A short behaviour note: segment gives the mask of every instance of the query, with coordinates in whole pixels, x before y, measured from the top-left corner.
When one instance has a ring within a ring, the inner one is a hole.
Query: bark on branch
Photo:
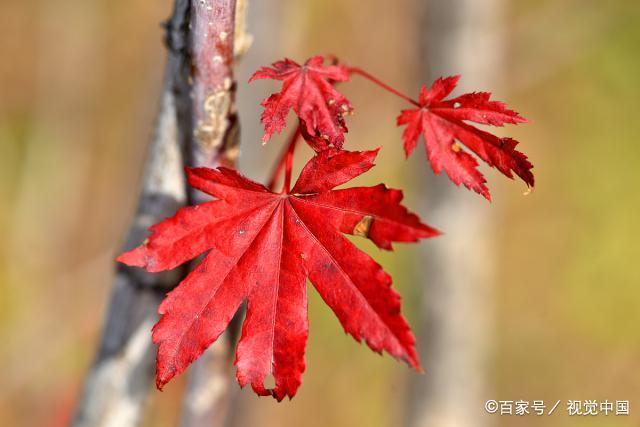
[[[236,0],[192,0],[191,26],[192,30],[192,62],[194,138],[191,148],[191,163],[198,166],[216,167],[220,165],[234,166],[238,153],[237,147],[238,137],[237,115],[235,105],[235,94],[236,86],[233,76]]]
[[[235,102],[236,83],[234,79],[235,46],[236,36],[236,0],[192,0],[191,26],[192,30],[192,45],[193,117],[194,135],[189,152],[191,165],[213,168],[220,166],[235,167],[239,153],[239,126]],[[242,313],[238,313],[225,334],[193,364],[184,401],[181,423],[182,427],[224,426],[231,405],[232,359],[238,329]],[[194,204],[206,201],[208,196],[192,189],[189,193],[189,203]],[[243,31],[237,34],[246,37]]]
[[[144,241],[149,226],[171,215],[187,202],[196,204],[201,196],[185,188],[184,165],[216,167],[221,164],[232,166],[237,158],[238,126],[234,102],[235,92],[232,69],[234,43],[235,1],[189,0],[175,0],[173,15],[165,25],[165,41],[168,51],[164,85],[154,138],[151,143],[137,211],[123,249],[128,250]],[[151,274],[117,264],[114,285],[99,349],[89,373],[72,424],[77,427],[98,426],[128,427],[138,425],[155,373],[155,347],[151,341],[151,327],[157,320],[156,310],[164,295],[183,278],[185,271],[180,269],[160,274]],[[184,419],[186,425],[197,425],[190,422],[187,408]],[[209,412],[200,411],[197,415],[210,414],[212,406],[203,405]]]

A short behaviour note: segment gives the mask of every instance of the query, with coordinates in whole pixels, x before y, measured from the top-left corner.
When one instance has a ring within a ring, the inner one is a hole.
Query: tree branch
[[[138,209],[127,238],[126,251],[143,241],[150,226],[171,215],[182,205],[205,202],[206,195],[187,188],[183,171],[185,166],[204,166],[214,168],[221,165],[234,167],[238,156],[239,129],[235,101],[236,86],[233,77],[235,24],[241,22],[241,46],[235,51],[240,54],[249,47],[250,37],[245,33],[244,15],[236,17],[236,0],[175,0],[174,13],[167,23],[165,41],[169,52],[165,74],[165,81],[155,138],[152,142]],[[176,286],[184,276],[184,268],[156,275],[118,265],[113,291],[101,344],[85,385],[73,422],[73,426],[135,426],[139,421],[155,372],[155,348],[151,341],[151,327],[157,320],[156,309],[166,292]],[[222,425],[226,414],[232,357],[240,317],[240,313],[228,332],[211,350],[205,353],[192,369],[183,416],[183,426]],[[241,1],[239,11],[245,13],[245,4]]]
[[[118,264],[111,298],[99,349],[89,373],[72,423],[74,427],[99,426],[129,427],[138,424],[155,372],[155,348],[151,341],[151,327],[157,320],[156,308],[166,292],[175,286],[183,277],[183,271],[179,269],[161,274],[152,274]],[[189,0],[176,0],[172,17],[165,25],[168,54],[163,92],[158,115],[155,135],[151,143],[138,206],[124,249],[129,250],[144,240],[149,226],[171,215],[185,203],[184,151],[191,134],[191,110],[188,78],[190,70],[189,47]]]
[[[192,63],[194,139],[190,149],[190,163],[197,166],[216,167],[220,165],[234,166],[238,155],[238,126],[235,99],[236,86],[233,75],[236,0],[192,0],[191,26],[192,30]]]
[[[214,168],[220,166],[235,167],[239,153],[239,125],[235,103],[236,83],[234,79],[234,65],[236,53],[241,54],[235,47],[238,36],[243,44],[248,43],[243,24],[240,32],[236,33],[236,22],[244,22],[243,16],[236,17],[236,12],[245,13],[244,5],[237,9],[236,0],[192,0],[191,26],[192,30],[192,65],[194,138],[189,149],[190,165]],[[182,427],[224,426],[231,405],[232,363],[236,339],[243,313],[241,309],[230,324],[226,333],[192,365],[184,401],[181,423]],[[192,189],[188,191],[190,204],[203,203],[209,196]]]

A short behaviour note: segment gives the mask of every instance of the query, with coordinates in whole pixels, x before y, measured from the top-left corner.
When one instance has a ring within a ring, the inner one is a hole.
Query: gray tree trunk
[[[444,174],[429,179],[423,211],[428,213],[429,222],[444,231],[445,235],[428,243],[422,253],[420,265],[425,267],[418,341],[426,369],[426,375],[412,377],[408,413],[408,427],[481,427],[489,425],[489,418],[484,416],[484,401],[488,398],[487,363],[491,345],[492,299],[492,283],[494,275],[494,262],[491,236],[496,225],[490,204],[476,194],[453,185]],[[505,4],[504,0],[427,0],[422,3],[423,11],[421,40],[424,56],[421,80],[430,81],[440,76],[462,74],[461,90],[495,90],[500,83],[500,75],[503,67],[504,39],[501,26]]]
[[[175,0],[174,13],[166,25],[166,41],[168,52],[164,86],[155,136],[150,146],[138,208],[124,250],[132,249],[143,241],[150,226],[172,215],[186,203],[200,203],[202,195],[186,190],[184,165],[216,167],[221,164],[234,167],[238,154],[237,148],[239,133],[235,104],[235,83],[233,79],[235,14],[237,0]],[[185,269],[181,268],[160,274],[150,273],[118,264],[111,300],[100,346],[88,376],[72,425],[78,427],[133,427],[139,423],[154,378],[156,349],[151,340],[151,328],[157,320],[157,308],[167,291],[175,287],[184,276]],[[228,375],[223,375],[220,358],[215,358],[216,369],[199,372],[189,383],[183,418],[183,426],[220,425],[224,422],[224,392],[219,392],[215,399],[204,399],[212,394],[210,384],[224,384],[223,390],[227,390]],[[229,355],[234,342],[228,337],[220,342],[218,352]],[[242,23],[240,47],[247,48]],[[192,400],[200,405],[191,405]]]

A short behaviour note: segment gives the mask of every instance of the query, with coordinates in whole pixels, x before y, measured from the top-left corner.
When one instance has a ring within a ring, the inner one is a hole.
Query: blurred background
[[[495,170],[482,166],[495,200],[490,204],[473,193],[455,187],[443,176],[434,178],[421,147],[405,162],[395,116],[406,105],[357,78],[343,88],[358,112],[349,119],[348,148],[383,147],[377,166],[357,182],[405,188],[406,204],[446,235],[417,245],[398,245],[394,253],[383,253],[366,243],[362,245],[393,275],[408,317],[419,338],[426,375],[418,375],[387,356],[380,357],[347,337],[329,309],[310,291],[310,336],[304,382],[293,402],[257,398],[248,389],[239,394],[233,425],[290,426],[590,426],[623,427],[640,425],[640,336],[639,208],[640,120],[636,117],[640,91],[640,3],[635,0],[455,0],[341,1],[337,0],[255,1],[249,3],[249,29],[255,41],[238,70],[242,144],[241,170],[252,178],[264,180],[285,136],[261,147],[258,103],[277,86],[264,83],[245,84],[256,67],[286,56],[302,60],[315,53],[332,53],[371,72],[410,96],[441,74],[463,74],[461,90],[489,90],[532,121],[529,125],[500,129],[498,134],[516,137],[534,164],[538,187],[526,197],[524,183],[505,179]],[[98,343],[112,281],[114,256],[120,247],[134,211],[145,155],[161,90],[165,55],[159,23],[169,16],[173,2],[133,0],[28,0],[0,3],[0,364],[0,421],[5,426],[58,426],[67,424]],[[486,399],[507,400],[630,400],[630,417],[567,417],[565,408],[549,418],[486,416],[483,406]],[[160,427],[177,425],[184,375],[160,393],[153,391],[142,425]]]

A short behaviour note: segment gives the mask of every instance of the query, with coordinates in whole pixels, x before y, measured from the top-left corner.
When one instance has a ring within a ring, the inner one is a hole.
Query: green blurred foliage
[[[558,399],[618,399],[638,402],[640,398],[640,375],[636,372],[640,349],[635,326],[640,320],[640,275],[636,266],[640,251],[636,243],[640,230],[637,211],[640,207],[640,195],[636,188],[640,175],[634,163],[640,154],[640,123],[637,119],[636,105],[640,95],[640,57],[637,52],[640,41],[640,7],[636,1],[614,2],[574,2],[569,14],[563,15],[563,27],[552,29],[549,23],[559,21],[556,15],[538,20],[538,38],[523,41],[511,62],[531,63],[528,51],[537,52],[536,61],[548,69],[544,79],[536,80],[514,94],[514,101],[533,121],[533,125],[519,131],[519,137],[532,147],[539,185],[528,201],[514,200],[506,207],[508,222],[502,240],[504,251],[499,309],[498,342],[495,352],[496,391],[500,398],[543,398],[554,402]],[[639,415],[632,410],[632,417],[599,417],[589,420],[579,417],[558,417],[543,425],[562,426],[637,426]],[[502,425],[541,425],[535,418],[517,421],[503,420]],[[521,20],[541,5],[537,4],[518,11]],[[525,74],[518,77],[525,81],[530,77]],[[567,52],[559,57],[555,51]]]

